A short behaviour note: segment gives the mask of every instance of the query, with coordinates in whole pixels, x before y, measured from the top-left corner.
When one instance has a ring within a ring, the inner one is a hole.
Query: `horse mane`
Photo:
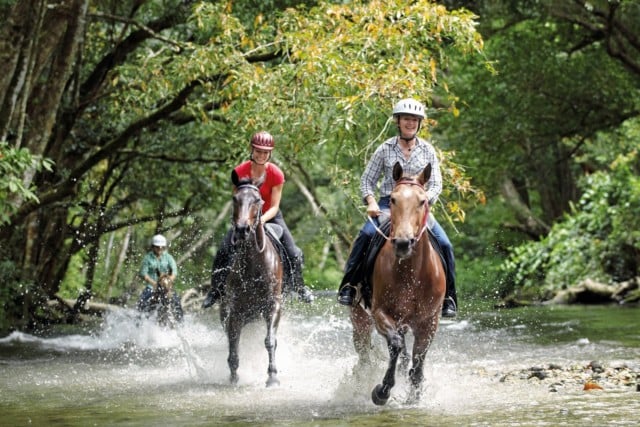
[[[238,187],[245,185],[253,185],[251,178],[240,178],[235,185]]]

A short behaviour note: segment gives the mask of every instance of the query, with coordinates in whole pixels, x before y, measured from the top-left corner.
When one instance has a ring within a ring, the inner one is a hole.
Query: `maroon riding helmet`
[[[269,132],[265,131],[261,131],[254,134],[251,139],[251,143],[252,147],[263,150],[270,151],[274,149],[275,145],[273,136]]]

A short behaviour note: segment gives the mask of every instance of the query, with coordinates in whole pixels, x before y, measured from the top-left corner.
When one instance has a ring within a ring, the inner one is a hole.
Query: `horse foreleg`
[[[230,371],[230,382],[233,384],[237,384],[238,380],[238,376],[237,372],[239,365],[239,355],[238,351],[239,347],[240,335],[242,325],[238,322],[234,321],[230,321],[225,327],[228,339],[229,351],[227,360]]]
[[[415,338],[413,348],[412,363],[412,367],[409,373],[409,377],[411,385],[411,391],[408,399],[408,403],[415,403],[419,401],[421,396],[421,388],[424,377],[424,362],[427,352],[430,347],[436,332],[438,323],[438,318],[436,315],[435,318],[427,325],[420,329],[420,334],[415,334],[414,332]]]
[[[372,391],[372,399],[375,405],[385,405],[390,395],[391,388],[395,385],[395,374],[398,359],[404,344],[404,339],[401,333],[397,329],[393,321],[387,316],[381,313],[375,314],[378,332],[386,338],[388,348],[390,357],[387,370],[383,378],[382,384],[378,384]]]
[[[403,374],[406,374],[409,369],[409,364],[411,360],[411,358],[409,355],[406,344],[406,338],[404,333],[401,334],[403,342],[401,354],[399,355],[400,361],[400,369]]]
[[[277,371],[275,359],[275,354],[277,346],[277,339],[276,335],[280,316],[279,307],[277,307],[266,317],[267,327],[267,334],[265,340],[265,346],[268,353],[269,362],[268,369],[268,378],[266,382],[266,387],[276,386],[281,383],[277,377]]]
[[[371,316],[359,305],[351,307],[350,315],[353,328],[353,341],[355,349],[358,355],[358,363],[361,365],[367,366],[371,364],[370,354],[371,352],[371,334],[373,327],[373,322]]]

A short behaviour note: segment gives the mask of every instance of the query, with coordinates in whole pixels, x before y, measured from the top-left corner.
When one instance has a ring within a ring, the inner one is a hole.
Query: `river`
[[[400,378],[386,407],[377,407],[370,401],[371,388],[380,381],[386,365],[386,350],[380,337],[375,339],[379,364],[370,372],[357,376],[351,371],[357,359],[351,343],[351,328],[346,311],[329,298],[321,298],[312,305],[288,302],[278,333],[277,364],[281,386],[265,389],[267,362],[262,324],[246,327],[241,341],[239,384],[233,387],[228,381],[226,338],[220,326],[217,307],[202,313],[187,314],[184,324],[174,330],[161,329],[149,320],[136,322],[133,311],[122,309],[80,330],[76,327],[57,328],[46,334],[31,335],[17,332],[0,339],[0,425],[5,426],[147,426],[246,425],[275,426],[529,426],[637,425],[640,415],[640,336],[638,308],[604,307],[541,307],[494,311],[488,303],[463,307],[458,320],[443,321],[427,357],[422,402],[406,406],[407,383]],[[591,381],[603,389],[583,390]]]

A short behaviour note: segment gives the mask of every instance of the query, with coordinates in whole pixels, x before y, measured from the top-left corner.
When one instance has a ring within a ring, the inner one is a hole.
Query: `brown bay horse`
[[[376,259],[371,280],[373,287],[370,312],[362,304],[351,307],[354,344],[359,356],[359,364],[370,363],[371,334],[374,324],[378,333],[385,338],[390,356],[387,369],[382,381],[372,390],[372,401],[378,405],[384,405],[389,398],[391,389],[395,384],[396,365],[400,356],[408,357],[405,345],[405,336],[409,331],[413,336],[412,365],[409,374],[411,389],[408,401],[412,403],[419,400],[423,377],[424,359],[437,331],[445,290],[445,272],[439,255],[430,242],[427,227],[429,204],[424,186],[432,175],[430,163],[417,177],[404,177],[402,167],[396,162],[393,171],[393,178],[396,183],[390,198],[390,211],[391,231]]]
[[[165,326],[173,328],[176,324],[182,321],[183,317],[182,307],[180,305],[174,290],[174,282],[171,277],[172,273],[170,269],[167,273],[156,272],[158,279],[150,297],[148,301],[137,308],[141,311],[149,315],[155,313],[157,322],[160,326]]]
[[[268,356],[268,378],[265,386],[279,385],[275,360],[275,353],[277,345],[276,334],[281,315],[283,300],[282,290],[284,269],[279,253],[269,237],[260,219],[263,202],[257,187],[248,182],[235,182],[236,191],[233,197],[232,241],[235,253],[230,271],[225,284],[225,293],[222,299],[220,314],[223,327],[227,335],[229,348],[228,359],[231,383],[235,384],[238,380],[239,354],[239,342],[242,328],[250,322],[262,319],[266,325],[266,337],[264,341]]]

